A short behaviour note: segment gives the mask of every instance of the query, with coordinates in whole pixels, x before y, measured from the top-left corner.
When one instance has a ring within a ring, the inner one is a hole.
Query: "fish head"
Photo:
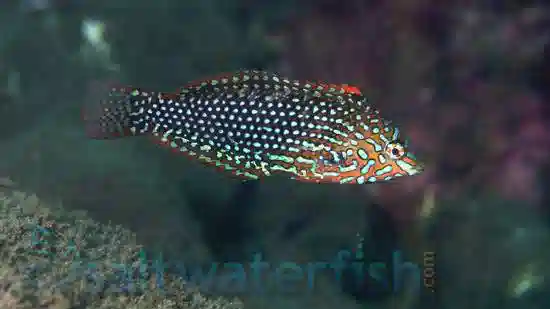
[[[367,123],[360,126],[362,132],[357,136],[364,137],[356,141],[355,151],[358,164],[358,182],[375,182],[388,181],[400,177],[417,175],[424,170],[423,165],[417,159],[415,155],[410,149],[409,140],[401,134],[401,129],[390,122],[379,117],[372,117]]]
[[[401,134],[401,130],[396,126],[380,117],[376,110],[361,116],[363,119],[354,123],[345,143],[332,147],[331,152],[338,157],[337,165],[321,164],[320,172],[323,176],[323,181],[354,184],[364,184],[389,181],[397,178],[416,175],[422,172],[424,168],[410,149],[408,140]]]

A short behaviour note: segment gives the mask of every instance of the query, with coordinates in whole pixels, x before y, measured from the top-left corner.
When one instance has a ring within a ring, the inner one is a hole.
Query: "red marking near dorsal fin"
[[[347,84],[327,84],[320,82],[307,82],[310,84],[315,87],[320,87],[324,88],[321,90],[326,91],[330,91],[331,87],[337,91],[344,91],[345,94],[349,94],[362,95],[362,94],[358,87],[349,85]]]
[[[355,86],[353,86],[346,84],[342,84],[341,86],[343,90],[347,93],[359,95],[363,95],[362,94],[359,88]]]

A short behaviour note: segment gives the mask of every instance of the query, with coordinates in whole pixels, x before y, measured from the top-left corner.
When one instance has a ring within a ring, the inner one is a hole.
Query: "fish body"
[[[282,174],[296,180],[309,182],[352,183],[360,184],[377,182],[420,173],[422,168],[401,138],[399,128],[382,118],[357,87],[351,86],[292,80],[271,72],[252,70],[244,70],[190,83],[174,93],[151,92],[129,87],[112,88],[107,99],[86,107],[84,113],[88,135],[95,139],[110,139],[135,135],[151,135],[157,141],[177,152],[197,159],[207,165],[216,166],[242,179],[256,179],[277,174]]]

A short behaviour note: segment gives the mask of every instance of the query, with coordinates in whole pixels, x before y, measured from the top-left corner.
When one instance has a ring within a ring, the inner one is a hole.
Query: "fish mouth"
[[[423,164],[418,162],[412,161],[413,162],[409,161],[408,162],[401,160],[397,160],[395,163],[405,174],[410,176],[419,174],[423,172],[425,168]]]

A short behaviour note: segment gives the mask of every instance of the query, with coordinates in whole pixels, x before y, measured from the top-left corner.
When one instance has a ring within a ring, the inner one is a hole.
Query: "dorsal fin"
[[[309,82],[305,82],[315,88],[316,86],[316,90],[331,93],[347,94],[362,95],[362,94],[358,87],[349,85],[347,84],[328,84],[320,82],[315,82],[307,81]]]
[[[296,80],[292,81],[287,79],[288,83],[296,85],[308,86],[316,90],[330,93],[363,95],[358,87],[347,84],[331,84],[320,82],[307,81],[303,82]],[[285,78],[281,77],[277,74],[259,70],[240,70],[233,72],[227,72],[200,79],[195,80],[188,83],[183,87],[180,90],[187,88],[200,86],[206,83],[210,83],[213,81],[220,81],[224,79],[230,79],[235,77],[239,79],[246,75],[261,74],[261,73],[268,74],[273,78],[277,77],[281,80],[285,80]]]
[[[234,77],[242,78],[244,75],[249,74],[258,73],[261,71],[253,70],[241,70],[237,71],[231,72],[226,72],[204,78],[199,79],[191,81],[181,88],[179,90],[191,87],[195,87],[200,86],[205,83],[210,83],[215,80],[230,79]]]

